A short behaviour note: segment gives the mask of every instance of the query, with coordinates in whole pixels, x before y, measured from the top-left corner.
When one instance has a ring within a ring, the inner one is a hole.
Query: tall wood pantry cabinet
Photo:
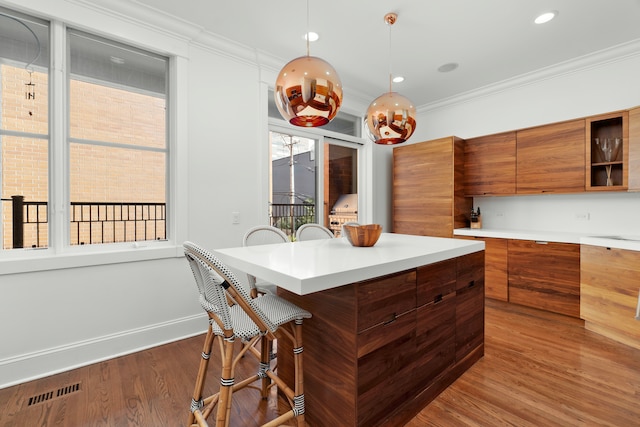
[[[454,228],[468,227],[468,216],[472,206],[472,198],[464,198],[464,140],[453,136],[439,139],[396,147],[393,152],[392,218],[393,232],[398,233],[452,238]]]

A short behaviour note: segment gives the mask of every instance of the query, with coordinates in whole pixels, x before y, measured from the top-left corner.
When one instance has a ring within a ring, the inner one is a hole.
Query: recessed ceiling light
[[[550,21],[555,18],[558,14],[558,12],[556,11],[552,11],[541,14],[533,21],[537,24],[542,24]]]
[[[402,76],[396,76],[392,78],[393,82],[398,83],[402,82],[406,79]]]
[[[311,42],[317,41],[319,39],[319,35],[317,33],[313,32],[307,32],[303,37],[306,41],[307,39]]]
[[[438,71],[443,73],[450,72],[458,68],[459,64],[457,63],[451,62],[453,63],[448,63],[440,66],[439,68],[438,66]]]

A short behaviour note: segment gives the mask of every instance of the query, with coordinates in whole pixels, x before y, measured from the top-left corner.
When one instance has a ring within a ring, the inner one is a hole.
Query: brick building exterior
[[[74,202],[145,202],[166,203],[166,152],[129,149],[117,146],[70,143],[69,148],[69,166],[70,200]],[[70,87],[70,137],[86,140],[164,149],[166,144],[166,119],[165,98],[74,80]],[[48,135],[48,83],[46,74],[34,72],[30,75],[26,70],[8,65],[0,65],[1,85],[0,89],[2,130]],[[48,201],[49,160],[48,139],[44,139],[3,135],[1,141],[1,192],[3,200],[15,195],[23,195],[26,201]],[[11,248],[12,238],[11,202],[3,201],[2,206],[3,248]],[[25,230],[24,243],[26,248],[36,241],[35,228],[27,226]],[[30,79],[35,85],[35,99],[26,99],[25,88]],[[40,246],[47,246],[47,226],[40,228]],[[88,229],[80,228],[79,242],[88,241]],[[106,233],[105,243],[111,240],[112,233]],[[130,235],[125,240],[132,240]]]

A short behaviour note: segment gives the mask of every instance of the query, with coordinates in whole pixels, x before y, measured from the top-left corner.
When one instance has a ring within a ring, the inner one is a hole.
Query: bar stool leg
[[[234,380],[233,358],[234,342],[234,338],[233,331],[225,330],[224,345],[224,355],[222,363],[222,367],[218,405],[216,417],[216,427],[228,427],[231,409]]]
[[[213,342],[215,338],[211,325],[209,325],[203,348],[201,355],[201,359],[195,387],[193,392],[189,418],[188,421],[188,425],[192,425],[195,421],[194,411],[202,411],[203,402],[202,401],[202,392],[206,376]]]
[[[258,375],[261,379],[261,399],[268,399],[269,388],[271,381],[269,377],[266,372],[270,370],[272,341],[264,335],[261,339],[260,366]]]
[[[305,427],[305,409],[303,375],[303,354],[302,329],[303,319],[296,319],[294,329],[293,327],[294,345],[294,364],[295,394],[293,399],[294,401],[294,412],[299,427]]]

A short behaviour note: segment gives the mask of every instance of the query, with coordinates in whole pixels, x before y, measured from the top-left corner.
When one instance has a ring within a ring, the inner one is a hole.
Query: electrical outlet
[[[239,224],[240,222],[240,213],[238,212],[232,212],[232,224]]]
[[[590,215],[587,211],[587,213],[576,213],[575,215],[575,219],[578,220],[582,221],[586,221],[590,219]]]
[[[504,212],[496,212],[495,216],[501,218],[505,217],[505,216]]]

